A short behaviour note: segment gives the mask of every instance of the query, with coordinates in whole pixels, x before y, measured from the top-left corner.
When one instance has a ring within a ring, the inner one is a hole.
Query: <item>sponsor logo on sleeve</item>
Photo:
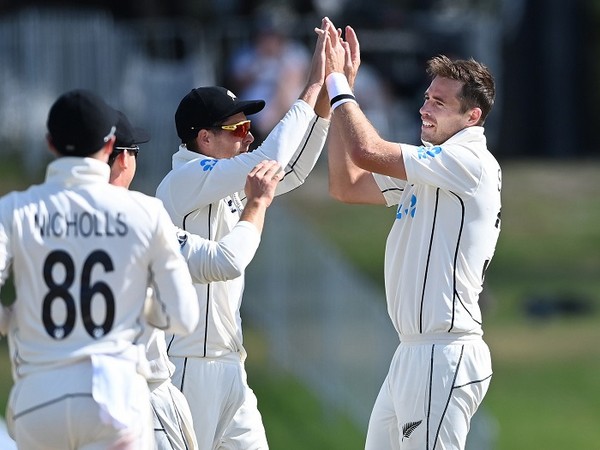
[[[211,171],[214,167],[218,161],[219,160],[211,159],[205,159],[200,161],[200,164],[203,169],[203,171]]]
[[[442,152],[442,148],[441,146],[437,146],[429,147],[422,146],[418,147],[418,158],[421,159],[434,158]]]

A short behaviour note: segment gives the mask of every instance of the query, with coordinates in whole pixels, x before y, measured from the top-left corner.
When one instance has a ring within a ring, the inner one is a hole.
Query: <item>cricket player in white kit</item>
[[[238,222],[231,231],[219,241],[208,240],[174,227],[174,234],[180,245],[182,253],[188,264],[194,283],[207,283],[232,279],[240,276],[254,256],[259,244],[266,211],[273,198],[274,192],[281,175],[279,164],[266,161],[258,164],[247,177],[245,189],[247,204]],[[170,381],[175,368],[168,358],[164,331],[154,328],[148,328],[140,340],[145,345],[151,373],[148,379],[153,417],[156,450],[197,450],[198,446],[193,427],[193,422],[187,401],[183,395]],[[125,115],[120,112],[114,150],[108,161],[111,168],[110,183],[128,188],[135,176],[137,155],[139,151],[139,144],[149,141],[149,134],[143,129],[133,127]],[[146,305],[150,315],[161,309],[151,289]]]
[[[143,347],[136,344],[144,329],[142,317],[147,287],[152,286],[162,307],[161,322],[154,324],[174,333],[189,333],[198,322],[198,308],[190,275],[173,234],[173,225],[159,200],[109,184],[108,158],[113,149],[118,114],[94,94],[82,89],[64,93],[50,109],[47,122],[49,147],[59,157],[48,166],[45,182],[22,192],[13,192],[0,199],[0,281],[4,283],[12,267],[17,296],[11,307],[8,334],[14,382],[7,409],[8,427],[19,448],[29,450],[80,449],[97,450],[110,448],[128,450],[151,449],[154,445],[148,388],[146,383],[147,365]]]
[[[243,186],[246,175],[253,166],[265,159],[277,161],[284,168],[285,176],[277,188],[277,195],[301,185],[316,163],[324,144],[329,126],[329,107],[326,94],[317,102],[324,83],[324,37],[320,36],[317,43],[307,87],[285,116],[256,150],[247,152],[254,139],[249,130],[247,115],[255,113],[265,107],[262,100],[239,101],[234,94],[222,87],[205,87],[194,89],[182,99],[175,116],[178,134],[183,143],[173,158],[173,167],[157,188],[157,195],[164,203],[175,224],[187,231],[214,240],[220,239],[235,226],[244,208]],[[176,336],[168,341],[168,353],[177,368],[172,382],[182,390],[191,408],[198,443],[201,450],[220,449],[267,449],[268,445],[255,395],[247,384],[244,363],[246,352],[243,345],[240,311],[244,282],[243,275],[233,280],[195,285],[201,312],[201,323],[186,340]]]
[[[152,413],[155,444],[155,450],[198,450],[189,406],[183,395],[171,382],[170,376],[173,372],[173,365],[169,362],[166,350],[165,335],[163,330],[147,326],[139,341],[145,348],[150,370],[147,380],[150,391],[150,401]],[[132,126],[125,114],[118,110],[119,115],[114,148],[108,160],[110,171],[109,183],[128,189],[136,173],[138,154],[140,150],[139,144],[148,142],[150,138],[148,131],[141,128]],[[149,288],[145,307],[146,317],[152,322],[161,322],[155,315],[160,313],[160,305],[155,296],[153,289]],[[195,253],[190,248],[185,231],[180,235],[177,228],[173,226],[173,239],[177,239],[183,252],[184,247],[189,253],[185,256],[192,257]]]
[[[400,342],[372,411],[366,441],[366,450],[407,449],[464,449],[471,418],[481,403],[490,383],[492,372],[489,350],[482,338],[482,318],[478,302],[486,270],[494,253],[500,229],[501,172],[498,163],[487,148],[483,123],[493,104],[495,92],[493,77],[485,66],[473,60],[452,61],[444,56],[433,57],[428,64],[428,73],[432,79],[420,111],[422,122],[420,146],[384,141],[370,124],[356,102],[351,90],[360,62],[359,43],[353,28],[346,27],[344,42],[329,21],[327,51],[327,87],[333,110],[329,159],[330,193],[343,202],[382,204],[396,207],[396,218],[387,240],[385,259],[385,284],[388,312],[399,335]]]

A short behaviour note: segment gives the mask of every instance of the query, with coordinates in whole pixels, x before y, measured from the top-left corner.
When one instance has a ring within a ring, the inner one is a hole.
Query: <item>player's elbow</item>
[[[231,259],[222,264],[219,271],[218,279],[213,281],[225,281],[232,280],[239,277],[243,275],[245,266],[242,262],[235,259]]]
[[[220,263],[221,280],[225,281],[237,278],[243,275],[246,268],[249,263],[249,259],[245,258],[243,252],[235,251],[237,250],[221,243],[220,247],[221,251]]]
[[[234,279],[244,275],[245,265],[238,261],[235,261],[229,268],[227,275],[228,275],[228,279]]]
[[[347,198],[345,194],[345,189],[340,186],[336,184],[331,182],[331,180],[330,179],[329,188],[329,193],[332,198],[337,201],[346,203],[348,202]]]
[[[375,156],[376,152],[372,151],[371,146],[357,144],[352,146],[348,150],[348,154],[353,164],[359,168],[365,170],[369,170],[368,167],[370,166],[374,156]]]
[[[352,204],[362,203],[357,200],[356,190],[357,188],[355,184],[351,183],[344,184],[344,185],[332,183],[330,179],[329,188],[329,195],[335,200],[343,203]]]
[[[234,258],[217,261],[212,260],[212,264],[208,267],[204,266],[199,269],[190,266],[190,272],[193,282],[197,284],[203,284],[215,282],[227,281],[238,278],[243,275],[246,266],[246,262]]]

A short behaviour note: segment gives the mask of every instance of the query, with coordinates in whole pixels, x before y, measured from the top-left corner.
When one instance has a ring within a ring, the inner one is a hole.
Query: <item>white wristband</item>
[[[341,73],[337,72],[333,72],[325,79],[328,95],[330,100],[330,104],[333,110],[344,103],[349,102],[353,102],[357,104],[356,98],[353,94],[346,77]]]

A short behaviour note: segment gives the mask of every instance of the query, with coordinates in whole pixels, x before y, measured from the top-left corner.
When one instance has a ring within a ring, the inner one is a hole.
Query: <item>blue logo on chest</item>
[[[396,219],[400,220],[405,217],[409,217],[414,218],[416,211],[417,197],[413,194],[408,205],[404,203],[399,203],[396,215]]]

